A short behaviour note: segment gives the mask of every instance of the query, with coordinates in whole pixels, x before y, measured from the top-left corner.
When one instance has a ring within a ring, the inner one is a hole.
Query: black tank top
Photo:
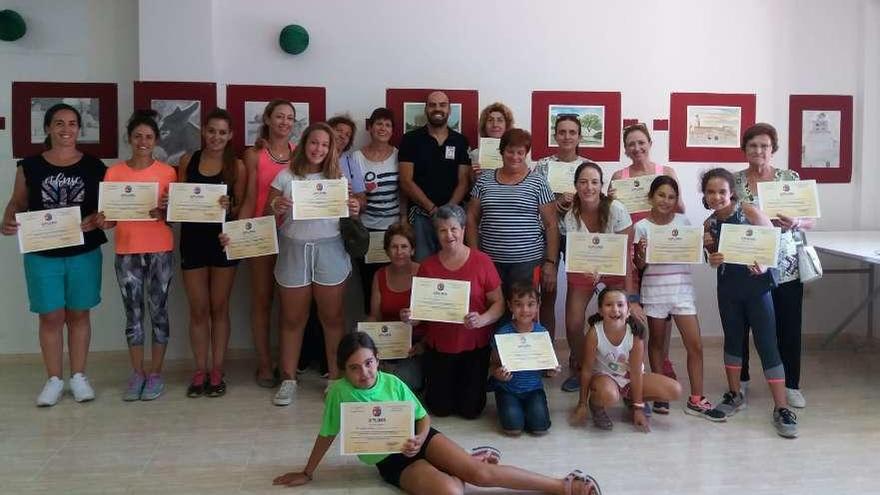
[[[220,224],[212,223],[194,223],[186,222],[181,224],[181,245],[185,242],[195,242],[204,241],[205,238],[210,238],[210,241],[214,241],[222,230]],[[225,184],[223,177],[222,171],[214,175],[210,176],[203,175],[200,171],[201,150],[197,150],[193,154],[188,165],[186,173],[186,183],[193,183],[216,184]],[[234,204],[234,194],[230,186],[227,190],[227,194],[230,198],[230,202]],[[232,218],[228,212],[225,220],[229,221]]]

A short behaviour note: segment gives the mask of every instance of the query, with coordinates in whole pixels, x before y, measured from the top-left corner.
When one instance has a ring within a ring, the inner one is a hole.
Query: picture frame
[[[853,95],[789,95],[789,169],[797,172],[802,180],[814,179],[819,183],[850,183],[852,178],[853,112]]]
[[[265,104],[274,99],[283,99],[292,102],[296,110],[296,122],[290,143],[297,144],[302,132],[312,123],[326,120],[326,91],[324,87],[251,85],[226,85],[226,107],[234,122],[233,143],[237,152],[241,153],[245,148],[253,144],[262,123],[262,115]]]
[[[745,130],[755,123],[756,107],[756,94],[686,93],[672,93],[670,97],[669,141],[669,162],[745,162],[745,157],[740,147],[740,139]]]
[[[133,100],[135,109],[153,109],[159,114],[157,118],[160,134],[154,153],[156,159],[176,166],[184,153],[191,153],[202,146],[201,129],[205,123],[206,115],[217,107],[217,91],[216,84],[212,82],[176,82],[154,81],[133,81]]]
[[[478,117],[479,113],[478,100],[478,91],[467,89],[421,89],[387,88],[386,93],[386,107],[392,111],[395,119],[392,137],[392,143],[398,145],[403,134],[409,130],[425,125],[424,104],[429,94],[435,91],[442,91],[449,97],[451,109],[448,125],[464,135],[467,139],[470,147],[475,148],[479,143]]]
[[[118,142],[119,136],[117,83],[43,82],[30,82],[14,81],[12,85],[12,149],[14,157],[25,157],[45,152],[43,119],[45,111],[53,104],[62,102],[70,104],[79,110],[83,121],[77,147],[83,152],[99,158],[114,158],[118,156]]]
[[[532,157],[536,160],[554,154],[558,148],[555,144],[553,123],[557,115],[565,113],[576,113],[582,122],[582,139],[578,151],[581,156],[597,162],[611,162],[618,161],[620,157],[622,120],[621,115],[621,92],[548,91],[532,91]]]

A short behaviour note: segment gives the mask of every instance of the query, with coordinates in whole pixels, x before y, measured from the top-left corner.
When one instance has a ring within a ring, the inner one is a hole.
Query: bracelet
[[[271,200],[273,201],[270,201],[270,207],[273,213],[277,213],[276,210],[276,204],[280,196],[276,196],[276,197]]]
[[[635,402],[631,405],[635,408],[639,409],[643,409],[645,408],[645,404],[642,402]]]
[[[550,258],[545,258],[544,262],[547,263],[549,263],[553,265],[557,265],[558,263],[558,261]]]

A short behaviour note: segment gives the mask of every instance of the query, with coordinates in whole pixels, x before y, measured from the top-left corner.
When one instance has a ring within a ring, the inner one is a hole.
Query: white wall
[[[312,85],[327,87],[327,114],[349,111],[359,123],[374,107],[384,105],[386,87],[438,87],[479,89],[481,105],[500,99],[512,107],[519,125],[530,127],[530,91],[540,89],[621,91],[624,118],[667,118],[670,91],[756,92],[758,120],[775,123],[782,136],[782,148],[775,159],[778,166],[787,166],[788,94],[795,93],[853,94],[855,98],[854,183],[821,186],[824,216],[819,228],[829,230],[880,227],[880,198],[867,186],[880,180],[880,175],[863,144],[880,124],[880,4],[875,0],[827,2],[822,0],[615,2],[564,0],[554,2],[445,0],[441,2],[263,0],[257,9],[252,2],[225,0],[146,0],[138,2],[80,1],[49,9],[49,2],[23,2],[16,2],[21,12],[35,11],[74,30],[62,46],[73,53],[56,62],[58,45],[0,47],[0,66],[14,68],[0,77],[19,80],[119,78],[121,118],[130,111],[130,80],[213,80],[221,84],[218,101],[225,101],[224,83]],[[21,322],[0,332],[0,352],[36,352],[33,318],[27,315],[20,263],[0,267],[0,307]],[[826,308],[852,307],[852,296],[843,288],[864,291],[864,279],[831,276],[808,290],[805,331],[824,332],[840,318]],[[94,349],[123,349],[121,305],[110,269],[105,272],[104,303],[95,315]],[[714,291],[714,274],[708,269],[696,269],[700,313],[705,334],[720,334]],[[245,269],[234,293],[233,347],[249,347]],[[285,55],[277,46],[278,30],[291,23],[304,25],[312,36],[308,51],[298,56]],[[188,355],[184,294],[178,282],[174,285],[172,356]],[[696,195],[698,173],[712,164],[674,164],[688,197],[688,212],[694,222],[704,217]],[[667,159],[667,133],[655,133],[654,158],[661,163]],[[93,12],[99,7],[126,17],[129,23],[113,23]],[[9,164],[9,132],[0,132],[0,159]],[[90,53],[86,46],[100,44],[116,48],[103,56]],[[67,61],[65,66],[87,64],[92,70],[57,71],[57,64]],[[78,27],[88,23],[64,23],[71,18],[93,18],[90,33]],[[1,253],[16,257],[14,241],[0,244]],[[624,163],[605,163],[609,173]],[[0,177],[8,189],[12,172]],[[9,107],[0,101],[0,114]]]

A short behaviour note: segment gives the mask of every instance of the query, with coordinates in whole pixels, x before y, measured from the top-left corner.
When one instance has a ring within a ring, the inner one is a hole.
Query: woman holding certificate
[[[294,154],[294,146],[289,141],[295,125],[295,110],[293,104],[286,100],[276,99],[269,102],[264,109],[260,134],[266,145],[258,150],[255,146],[244,151],[243,160],[247,173],[247,189],[240,213],[241,219],[262,216],[265,212],[271,184],[278,173],[288,167]],[[277,369],[273,369],[273,365],[270,350],[270,318],[275,288],[273,272],[277,256],[263,256],[251,258],[251,321],[254,343],[258,360],[258,367],[255,373],[255,378],[258,385],[266,388],[273,388],[278,385]]]
[[[238,261],[228,259],[220,240],[221,224],[185,222],[181,224],[180,248],[183,279],[189,305],[190,340],[196,368],[187,390],[187,397],[203,396],[218,397],[225,394],[226,388],[223,372],[230,331],[229,303]],[[227,212],[227,221],[238,217],[241,205],[239,199],[244,197],[247,184],[247,174],[243,162],[236,158],[231,142],[233,134],[231,117],[224,109],[216,109],[207,115],[202,134],[205,147],[182,157],[178,170],[180,182],[227,185],[228,194],[220,199]]]
[[[478,146],[472,149],[469,153],[471,159],[472,175],[472,182],[478,178],[484,167],[481,161],[486,161],[485,170],[500,168],[499,140],[506,131],[514,127],[514,119],[512,111],[507,105],[496,101],[486,107],[480,112],[479,121],[480,140]]]
[[[644,193],[656,176],[665,175],[677,181],[677,176],[673,168],[655,163],[651,160],[650,153],[652,146],[652,139],[647,127],[644,123],[637,123],[623,128],[623,142],[625,153],[632,161],[630,165],[615,172],[612,176],[608,191],[608,195],[613,198],[622,200],[627,207],[634,224],[649,215],[650,205]],[[671,320],[667,319],[665,325],[665,332],[658,334],[657,338],[663,339],[662,369],[663,374],[675,379],[676,375],[671,362],[668,357],[671,334]],[[668,405],[654,403],[654,411],[661,414],[668,413]],[[677,213],[685,213],[685,208],[683,200],[679,195],[675,209]],[[639,177],[644,177],[639,186],[634,185],[639,183],[632,180]],[[615,186],[617,181],[624,186],[620,190]],[[642,194],[642,198],[634,198],[633,193]],[[658,371],[662,368],[654,368],[652,363],[652,370]]]
[[[489,342],[493,332],[493,324],[504,314],[504,302],[500,279],[494,264],[488,255],[464,244],[466,221],[464,209],[456,205],[446,205],[439,208],[432,219],[441,248],[439,252],[424,260],[419,268],[417,276],[432,281],[426,286],[413,284],[412,302],[424,310],[422,315],[412,306],[403,315],[403,321],[413,320],[413,326],[424,326],[426,350],[424,366],[427,390],[424,397],[429,409],[437,416],[458,415],[468,419],[478,418],[485,407],[490,349]],[[447,310],[451,305],[455,306],[452,311]]]
[[[317,468],[337,437],[341,436],[343,455],[356,455],[363,463],[375,466],[383,480],[406,493],[415,495],[436,494],[463,494],[467,484],[483,487],[495,487],[559,495],[602,495],[595,478],[573,469],[564,479],[555,479],[515,467],[494,463],[466,451],[452,440],[431,426],[431,419],[417,397],[395,376],[379,371],[377,346],[367,333],[355,332],[344,337],[339,346],[336,363],[343,372],[342,378],[333,382],[327,393],[321,427],[305,467],[300,471],[292,471],[274,478],[273,484],[291,487],[312,483]]]
[[[279,173],[272,182],[266,206],[266,214],[274,214],[279,224],[279,254],[274,270],[275,280],[280,289],[281,303],[281,385],[274,398],[275,405],[285,406],[292,402],[296,387],[295,372],[301,350],[304,328],[308,319],[310,305],[314,297],[325,336],[325,348],[329,366],[329,378],[334,381],[339,375],[339,370],[333,365],[337,347],[344,333],[344,303],[345,283],[351,271],[351,263],[340,233],[339,218],[344,215],[355,216],[359,213],[359,201],[351,198],[343,181],[339,182],[340,172],[333,129],[325,123],[311,124],[304,132],[290,165]],[[311,219],[297,219],[298,212],[310,213]],[[341,194],[335,195],[342,186]]]
[[[585,162],[577,167],[574,176],[575,194],[570,211],[566,213],[563,221],[565,230],[570,237],[575,233],[599,233],[624,235],[628,237],[624,250],[632,249],[632,221],[624,205],[602,193],[604,182],[602,169],[595,163]],[[571,353],[569,363],[572,375],[562,383],[562,391],[575,392],[580,388],[580,368],[587,307],[599,282],[603,282],[607,287],[625,288],[633,315],[640,320],[644,320],[643,312],[638,300],[638,289],[634,281],[631,253],[621,252],[624,259],[623,275],[600,275],[593,273],[567,272],[566,328],[567,338]],[[572,266],[577,253],[567,252],[567,263]],[[569,240],[569,249],[587,249],[586,245],[573,246]]]
[[[174,234],[165,220],[165,206],[169,185],[178,177],[174,168],[153,158],[153,151],[159,137],[159,128],[155,120],[157,113],[152,110],[136,110],[127,123],[127,138],[132,150],[132,158],[109,167],[101,190],[103,208],[98,215],[98,224],[103,229],[116,227],[115,243],[116,247],[115,269],[126,315],[125,335],[127,340],[132,368],[123,397],[125,401],[152,400],[160,397],[165,388],[161,373],[170,332],[170,326],[167,307],[168,293],[174,272],[173,261]],[[139,204],[141,196],[152,206],[146,219],[134,212],[127,214],[123,207],[112,216],[106,208],[110,202],[102,196],[111,196],[107,186],[122,182],[122,199],[126,197]],[[152,332],[150,370],[144,368],[144,347],[146,334],[143,311],[145,298],[149,309]],[[143,183],[155,186],[145,189],[141,195],[137,187]]]
[[[807,404],[800,390],[800,374],[803,297],[803,285],[799,278],[799,263],[796,244],[804,241],[802,231],[814,227],[814,219],[788,216],[779,212],[767,211],[774,216],[773,224],[781,228],[779,284],[771,292],[775,310],[778,347],[785,370],[785,384],[788,401],[793,407],[802,408]],[[748,168],[735,173],[736,195],[745,203],[758,205],[759,183],[768,182],[799,181],[801,177],[794,171],[772,167],[772,157],[778,149],[778,137],[776,129],[771,124],[759,123],[747,129],[742,138],[742,148],[749,163]],[[749,357],[747,333],[743,341],[743,363],[741,377],[745,394],[750,377],[748,367]]]
[[[500,276],[505,294],[514,282],[522,280],[532,281],[536,269],[541,268],[541,286],[552,292],[556,284],[559,247],[558,224],[554,197],[545,177],[528,169],[526,159],[531,143],[531,135],[526,131],[514,128],[506,131],[499,141],[503,164],[501,168],[480,174],[470,193],[472,199],[468,205],[468,222],[467,231],[468,245],[477,246],[491,257]]]
[[[742,366],[742,344],[745,332],[751,328],[774,402],[773,424],[780,436],[793,439],[798,434],[796,416],[788,407],[785,389],[785,370],[777,347],[774,308],[770,290],[776,285],[773,272],[756,261],[749,265],[725,262],[726,257],[738,259],[753,259],[757,257],[776,257],[777,243],[768,246],[773,251],[766,256],[763,243],[752,242],[736,251],[722,252],[721,247],[723,226],[756,226],[756,229],[747,229],[745,235],[754,237],[757,227],[773,227],[769,219],[761,210],[739,200],[735,192],[735,178],[731,172],[723,168],[715,168],[706,172],[701,179],[704,206],[714,211],[705,222],[705,247],[710,252],[709,263],[717,269],[717,297],[724,335],[724,362],[729,391],[724,393],[716,409],[729,418],[745,406],[745,399],[741,391],[740,374]]]
[[[90,401],[96,396],[85,373],[91,331],[90,309],[100,304],[102,257],[100,246],[108,240],[96,223],[99,185],[105,174],[106,166],[99,160],[77,150],[77,140],[83,120],[76,109],[66,104],[55,104],[45,112],[43,127],[46,134],[47,151],[19,161],[12,196],[5,210],[2,231],[4,235],[19,235],[20,245],[39,245],[24,255],[24,268],[31,311],[39,315],[39,340],[48,378],[37,400],[37,406],[54,406],[62,396],[64,385],[62,378],[64,329],[67,325],[70,362],[70,387],[76,402]],[[45,221],[33,225],[17,213],[52,210],[39,217]],[[53,231],[63,217],[72,214],[79,216],[63,231]]]

